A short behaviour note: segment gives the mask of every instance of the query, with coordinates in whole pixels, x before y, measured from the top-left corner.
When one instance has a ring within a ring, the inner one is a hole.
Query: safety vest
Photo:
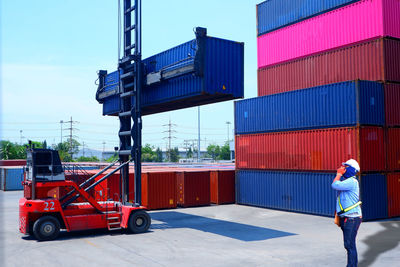
[[[349,211],[362,204],[362,202],[360,201],[356,203],[355,204],[348,207],[344,209],[343,208],[340,201],[340,194],[338,197],[338,203],[341,210],[341,211],[337,213],[340,217],[340,215]]]

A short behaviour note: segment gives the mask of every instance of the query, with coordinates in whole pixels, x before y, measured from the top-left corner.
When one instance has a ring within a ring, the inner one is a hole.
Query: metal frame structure
[[[121,164],[130,160],[134,162],[135,172],[135,196],[133,200],[136,206],[140,206],[141,202],[141,158],[142,136],[141,102],[142,78],[142,53],[141,14],[141,0],[134,0],[134,6],[131,0],[123,0],[123,57],[119,60],[118,69],[120,74],[119,89],[121,108],[119,115],[120,125],[119,133],[120,145],[118,153]],[[125,204],[130,201],[129,192],[129,165],[127,164],[121,169],[121,194],[122,203]],[[134,21],[132,24],[132,13],[134,17]]]

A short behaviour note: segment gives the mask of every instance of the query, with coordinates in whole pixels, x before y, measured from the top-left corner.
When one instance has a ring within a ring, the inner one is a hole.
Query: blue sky
[[[79,142],[86,144],[86,148],[103,149],[103,141],[106,151],[118,145],[118,130],[119,124],[116,117],[102,117],[101,106],[95,99],[96,87],[94,83],[97,77],[96,71],[100,69],[115,70],[117,65],[118,48],[117,15],[118,0],[58,0],[22,0],[18,1],[2,0],[1,8],[1,138],[15,142],[20,142],[21,130],[23,139],[46,140],[49,145],[60,141],[60,120],[68,121],[72,115],[73,120],[80,122],[73,126],[79,130],[74,132]],[[256,24],[256,5],[262,0],[204,0],[200,1],[170,0],[143,0],[143,58],[148,57],[194,38],[193,28],[197,26],[207,27],[209,36],[245,42],[245,98],[255,97],[257,93]],[[173,145],[180,147],[185,139],[197,139],[197,107],[183,110],[164,113],[144,117],[143,142],[166,148],[166,127],[161,126],[168,123],[169,119],[175,124]],[[223,144],[227,137],[227,121],[233,122],[233,101],[201,106],[201,129],[202,149],[210,143]],[[67,134],[68,125],[64,125],[63,135]],[[232,124],[230,128],[230,138],[233,133]]]

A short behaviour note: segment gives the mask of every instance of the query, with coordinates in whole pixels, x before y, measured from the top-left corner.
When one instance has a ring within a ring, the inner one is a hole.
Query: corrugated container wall
[[[360,186],[362,206],[362,214],[363,220],[383,219],[388,217],[388,212],[387,189],[386,176],[382,174],[370,174],[368,175],[361,175],[360,182]]]
[[[0,160],[0,166],[25,166],[26,164],[26,160]]]
[[[342,6],[356,1],[358,0],[323,0],[325,1],[317,0],[267,0],[257,5],[257,30],[258,36],[269,32],[295,23],[320,14]]]
[[[283,170],[294,170],[331,171],[335,171],[344,159],[355,158],[360,164],[362,171],[381,171],[385,170],[385,154],[383,133],[383,128],[375,127],[354,127],[350,128],[344,128],[324,129],[300,131],[243,135],[236,136],[236,169],[260,169]]]
[[[387,183],[388,203],[388,216],[391,217],[395,217],[400,216],[400,173],[390,173],[388,174],[387,175]]]
[[[280,209],[320,215],[333,216],[334,214],[336,195],[331,186],[332,181],[334,177],[334,173],[312,173],[290,172],[278,172],[251,170],[239,170],[236,174],[237,203],[242,204],[268,208]]]
[[[400,12],[400,1],[396,0],[363,0],[306,20],[258,37],[258,68],[260,68],[298,58],[373,38],[388,36],[400,38],[400,22],[398,15]]]
[[[176,174],[173,172],[166,172],[156,173],[151,172],[147,173],[142,173],[142,181],[141,185],[142,189],[142,205],[151,210],[157,209],[172,208],[176,208],[177,204],[176,195]]]
[[[5,191],[14,190],[23,190],[22,181],[23,183],[24,177],[24,169],[21,167],[0,167],[0,189]]]
[[[386,135],[387,134],[386,138],[387,142],[387,162],[388,170],[394,171],[395,170],[400,170],[400,128],[389,128],[388,127]]]
[[[386,125],[389,126],[400,126],[400,84],[386,84],[385,87],[385,105]],[[399,63],[400,61],[400,56],[399,54],[398,61]],[[399,76],[400,74],[400,68],[399,70]]]
[[[199,171],[197,172],[177,172],[177,202],[178,206],[184,207],[199,206],[210,205],[210,171]]]
[[[389,81],[400,82],[400,41],[392,39],[376,39],[355,45],[342,48],[300,59],[264,68],[258,70],[258,95],[261,96],[291,91],[299,89],[352,80]]]
[[[383,85],[377,82],[361,81],[354,81],[327,85],[284,93],[243,100],[235,102],[235,134],[261,133],[265,132],[320,128],[365,125],[374,125],[383,126],[385,117],[384,110],[384,94]]]
[[[237,42],[211,37],[205,37],[204,56],[204,62],[200,70],[201,74],[188,73],[150,86],[144,86],[142,93],[142,114],[146,115],[200,105],[241,98],[244,96],[244,44]],[[145,73],[157,72],[173,64],[181,66],[194,63],[194,56],[198,51],[198,46],[196,40],[192,40],[163,52],[143,60],[145,67]],[[120,108],[119,97],[117,96],[107,97],[103,105],[103,115],[116,115]],[[118,80],[118,72],[109,73],[113,79],[109,80],[112,85],[115,79]],[[116,88],[111,86],[105,89],[105,91],[113,90]]]
[[[235,203],[235,170],[226,170],[224,171],[218,170],[210,172],[210,185],[211,203],[218,204],[224,204]]]

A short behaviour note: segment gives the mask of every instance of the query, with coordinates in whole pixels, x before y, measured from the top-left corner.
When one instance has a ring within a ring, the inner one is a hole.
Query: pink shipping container
[[[314,171],[335,171],[340,165],[344,161],[351,158],[358,160],[362,171],[381,171],[385,170],[385,154],[383,133],[383,128],[377,127],[353,127],[349,128],[336,128],[312,130],[257,134],[243,135],[236,136],[236,169],[243,169],[289,170]]]
[[[385,113],[386,125],[389,126],[400,126],[400,84],[385,84]],[[396,59],[400,61],[400,58]]]
[[[258,71],[258,96],[268,95],[328,84],[342,82],[352,80],[359,80],[400,82],[400,40],[385,38],[379,38],[329,51],[279,64],[260,69]]]
[[[258,67],[260,68],[317,53],[335,48],[344,46],[372,38],[388,36],[400,38],[400,0],[362,0],[355,3],[320,15],[284,28],[263,35],[258,38]]]
[[[400,170],[400,128],[388,128],[387,131],[386,135],[387,151],[387,164],[388,170],[394,171],[396,170]]]

